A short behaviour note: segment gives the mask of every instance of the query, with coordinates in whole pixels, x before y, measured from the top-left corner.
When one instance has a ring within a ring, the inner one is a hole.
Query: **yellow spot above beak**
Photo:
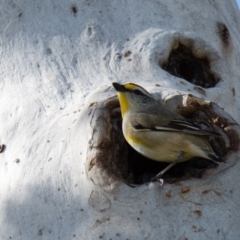
[[[125,89],[132,90],[136,88],[136,85],[131,83],[128,83],[124,85]]]

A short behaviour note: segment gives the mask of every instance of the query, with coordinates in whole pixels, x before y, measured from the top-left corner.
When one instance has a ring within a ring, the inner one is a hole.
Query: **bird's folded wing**
[[[221,136],[218,133],[202,129],[199,125],[189,120],[183,118],[181,119],[163,119],[160,117],[143,113],[138,113],[140,114],[136,114],[134,118],[133,123],[134,128],[138,130],[139,131],[161,131],[176,132],[194,135],[204,135],[211,136],[209,135],[217,136]]]

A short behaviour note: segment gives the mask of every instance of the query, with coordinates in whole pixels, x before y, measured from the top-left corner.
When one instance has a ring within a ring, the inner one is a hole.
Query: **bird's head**
[[[154,98],[148,93],[145,89],[138,85],[133,83],[129,83],[122,85],[118,83],[114,82],[113,85],[117,92],[120,103],[122,113],[122,117],[130,110],[138,111],[144,108],[149,106],[150,104],[155,102]]]

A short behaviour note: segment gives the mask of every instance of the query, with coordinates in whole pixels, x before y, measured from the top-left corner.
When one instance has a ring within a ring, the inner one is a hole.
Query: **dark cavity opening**
[[[218,32],[217,30],[217,32],[224,46],[224,47],[228,47],[229,46],[231,42],[231,38],[230,33],[227,27],[224,23],[218,22],[216,23]]]
[[[172,50],[166,62],[161,65],[161,68],[173,75],[177,77],[182,78],[196,85],[206,88],[214,87],[219,81],[219,78],[212,73],[211,70],[209,61],[207,57],[202,58],[198,58],[194,56],[192,50],[180,43],[177,48]]]
[[[73,5],[72,5],[71,9],[75,17],[76,17],[76,15],[78,11],[77,6]]]

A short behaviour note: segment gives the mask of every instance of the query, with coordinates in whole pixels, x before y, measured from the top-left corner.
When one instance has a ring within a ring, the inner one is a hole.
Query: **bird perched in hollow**
[[[137,84],[129,83],[122,85],[118,83],[114,82],[113,85],[117,92],[120,103],[121,111],[123,120],[122,125],[123,134],[126,140],[137,152],[150,159],[162,162],[172,163],[172,166],[178,162],[186,161],[194,157],[201,157],[218,163],[222,161],[213,150],[206,136],[221,136],[217,133],[201,129],[201,127],[195,123],[174,112],[153,98],[147,91]]]

